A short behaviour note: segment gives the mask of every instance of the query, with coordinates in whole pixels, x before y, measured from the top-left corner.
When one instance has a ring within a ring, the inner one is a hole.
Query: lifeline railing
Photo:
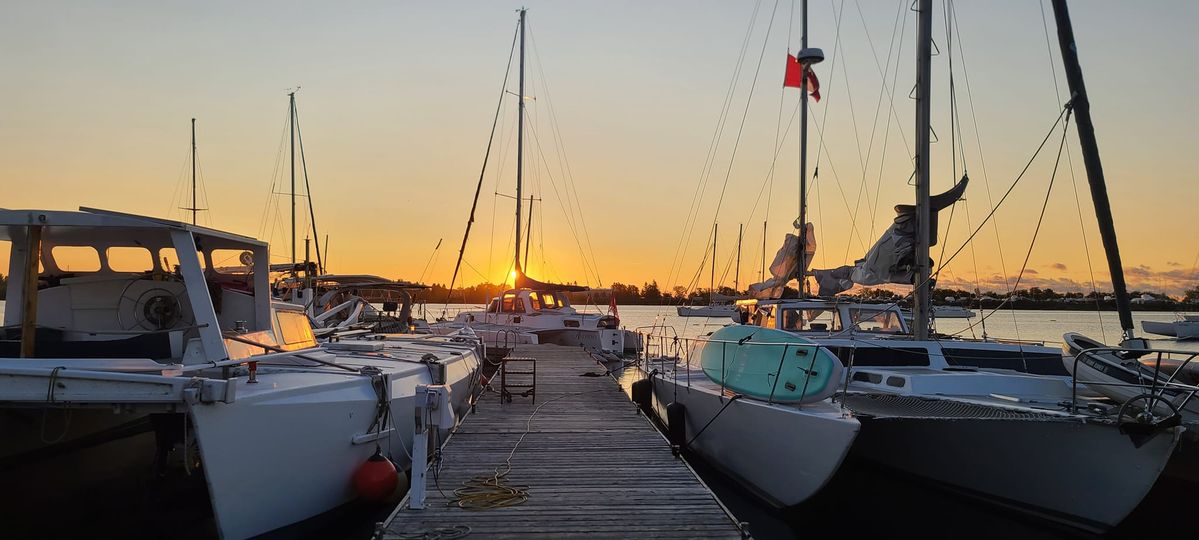
[[[1110,347],[1098,347],[1084,350],[1075,355],[1072,371],[1075,375],[1072,379],[1071,412],[1078,414],[1078,385],[1093,387],[1138,388],[1146,392],[1126,400],[1126,404],[1138,399],[1145,399],[1151,402],[1146,404],[1149,411],[1157,408],[1155,401],[1162,401],[1175,414],[1182,410],[1199,391],[1199,386],[1181,382],[1175,379],[1199,356],[1199,351]],[[1136,377],[1137,382],[1122,382],[1113,378],[1106,380],[1084,380],[1077,375],[1080,361],[1098,371],[1117,370]]]
[[[779,347],[783,350],[779,355],[778,366],[773,374],[766,374],[774,379],[768,396],[749,396],[775,405],[775,396],[780,379],[779,375],[790,351],[809,350],[810,363],[807,367],[801,396],[806,395],[817,358],[821,349],[833,354],[826,346],[816,343],[786,342],[756,342],[748,338],[740,340],[718,340],[705,337],[685,337],[639,333],[644,344],[641,353],[645,371],[651,374],[656,364],[664,369],[668,363],[673,364],[675,384],[679,384],[678,369],[680,365],[686,366],[685,379],[685,387],[691,388],[692,359],[698,361],[703,347],[719,343],[721,350],[721,380],[719,381],[722,394],[729,394],[729,390],[724,379],[728,372],[728,362],[734,347]],[[788,403],[798,408],[803,407],[800,402]]]

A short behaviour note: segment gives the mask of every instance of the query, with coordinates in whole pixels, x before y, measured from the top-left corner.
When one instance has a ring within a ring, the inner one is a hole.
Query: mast
[[[516,190],[515,196],[516,204],[516,218],[514,270],[518,278],[522,271],[521,260],[522,188],[523,160],[523,131],[525,104],[525,25],[527,9],[523,8],[519,10],[520,41],[518,112],[517,157]]]
[[[739,224],[739,228],[737,248],[737,252],[735,272],[734,283],[734,290],[739,293],[739,274],[741,259],[741,254],[743,230],[743,224]]]
[[[294,268],[296,261],[296,199],[295,162],[295,91],[289,92],[289,118],[290,140],[290,179],[291,235],[290,244],[291,262]]]
[[[797,288],[800,300],[805,297],[804,283],[806,279],[806,207],[808,112],[808,72],[807,65],[803,63],[802,67],[800,101],[801,126],[800,139],[800,193],[798,259],[799,264]],[[808,46],[808,0],[803,0],[801,10],[801,57]]]
[[[932,232],[930,228],[930,146],[931,120],[930,113],[932,21],[932,0],[919,0],[917,41],[916,100],[916,223],[915,284],[913,307],[914,337],[917,341],[929,339],[930,305],[930,269],[929,246]]]
[[[766,254],[767,244],[766,238],[767,234],[767,221],[764,219],[763,226],[762,247],[760,269],[760,273],[759,282],[765,281],[764,275]]]
[[[531,231],[533,224],[533,205],[534,197],[530,194],[529,201],[529,215],[525,241],[524,263],[523,267],[528,268],[528,262],[532,232]]]
[[[311,193],[309,178],[306,165],[306,157],[302,137],[302,131],[298,123],[298,107],[293,103],[292,107],[293,115],[293,120],[296,137],[296,141],[299,147],[299,154],[302,174],[304,182],[304,188],[307,199],[307,204],[309,212],[309,217],[312,231],[312,241],[315,247],[316,255],[317,269],[318,273],[324,273],[324,265],[320,239],[315,218],[314,199]],[[305,259],[306,267],[309,262],[309,258],[306,254]]]
[[[709,304],[713,303],[714,297],[714,279],[716,262],[717,244],[717,236],[718,224],[714,222],[712,244],[713,244],[712,253],[710,279],[710,285]]]
[[[1097,219],[1112,282],[1120,322],[1125,340],[1132,339],[1134,330],[1130,304],[1119,251],[1115,229],[1102,166],[1089,108],[1089,100],[1084,82],[1068,9],[1065,0],[1053,0],[1052,3],[1065,73],[1072,96],[1071,100],[1076,121],[1076,127]]]
[[[196,190],[197,186],[196,181],[196,147],[195,126],[196,118],[191,118],[191,151],[192,187],[192,203],[190,209],[192,213],[192,224],[197,225],[197,197]]]

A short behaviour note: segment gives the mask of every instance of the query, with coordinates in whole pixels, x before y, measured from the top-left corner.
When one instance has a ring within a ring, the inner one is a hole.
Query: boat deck
[[[425,509],[409,510],[407,496],[380,526],[380,539],[420,538],[465,525],[471,538],[564,538],[582,536],[597,538],[741,538],[741,532],[735,520],[684,460],[673,456],[666,440],[632,403],[612,377],[604,375],[605,368],[580,348],[551,345],[521,345],[511,356],[536,358],[536,400],[514,396],[511,403],[501,403],[498,394],[499,376],[492,381],[498,392],[486,392],[474,413],[466,418],[444,446],[440,474],[429,473]],[[521,505],[469,511],[451,503],[455,490],[472,477],[492,477],[511,455],[511,471],[505,479],[509,484],[527,486],[528,499]]]

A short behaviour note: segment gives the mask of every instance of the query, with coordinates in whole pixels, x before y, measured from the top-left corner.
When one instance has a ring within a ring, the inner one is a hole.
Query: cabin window
[[[531,294],[529,298],[530,298],[530,304],[533,311],[539,311],[541,308],[541,303],[539,297],[539,295],[535,294]]]
[[[253,262],[253,255],[250,251],[238,249],[213,249],[210,254],[211,261],[213,269],[219,269],[223,270],[227,273],[247,273],[252,270]]]
[[[297,345],[301,345],[306,346],[315,345],[315,338],[313,334],[312,329],[307,317],[303,312],[287,311],[277,311],[277,318],[281,336],[283,343],[290,346]]]
[[[490,303],[487,309],[487,313],[498,313],[499,307],[499,299],[493,299]]]
[[[509,293],[503,295],[502,299],[502,303],[501,307],[503,312],[510,312],[514,311],[514,302],[516,299],[514,294]]]
[[[774,306],[770,306],[763,308],[759,308],[759,312],[762,316],[762,322],[761,326],[768,328],[776,328],[776,322]]]
[[[800,330],[825,331],[841,331],[841,325],[834,309],[782,309],[783,324],[782,329],[795,331]]]
[[[1064,367],[1061,354],[1004,349],[943,348],[942,353],[948,365],[956,367],[966,366],[987,369],[1005,369],[1041,375],[1065,376],[1069,374]]]
[[[56,246],[51,249],[51,255],[58,269],[65,272],[95,272],[101,269],[99,254],[95,248],[88,246]]]
[[[109,269],[116,272],[147,272],[155,269],[153,254],[147,249],[142,247],[122,246],[120,247],[111,247],[106,250],[107,261]]]
[[[895,311],[857,308],[850,308],[849,314],[852,325],[859,331],[886,333],[899,333],[903,331],[899,316]]]
[[[158,253],[158,261],[163,265],[162,270],[168,272],[173,272],[179,265],[179,258],[174,248],[161,248]],[[202,252],[197,251],[197,256],[202,269],[206,268],[206,258]]]
[[[517,313],[525,313],[525,308],[523,299],[519,298],[515,298],[513,302],[513,311]]]

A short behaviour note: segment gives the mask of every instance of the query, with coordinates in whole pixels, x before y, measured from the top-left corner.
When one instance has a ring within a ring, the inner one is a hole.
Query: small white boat
[[[1199,338],[1199,315],[1183,315],[1181,319],[1174,321],[1167,322],[1155,321],[1142,321],[1142,327],[1145,332],[1157,335],[1172,337],[1179,339],[1195,339]]]
[[[517,288],[506,291],[492,300],[484,310],[464,311],[457,314],[453,320],[430,323],[430,331],[441,336],[467,327],[484,336],[488,346],[505,347],[507,342],[512,345],[538,343],[582,347],[601,352],[620,354],[636,351],[639,343],[634,333],[621,328],[619,319],[613,316],[594,313],[581,313],[575,310],[565,292],[551,288],[539,289]]]
[[[736,316],[737,310],[736,305],[722,304],[712,304],[705,306],[677,306],[677,316],[686,317],[731,318]]]
[[[475,385],[483,348],[468,336],[369,335],[318,346],[303,307],[272,301],[266,244],[250,238],[196,226],[119,213],[85,209],[79,212],[0,209],[0,239],[12,242],[0,358],[0,477],[22,487],[21,500],[5,508],[15,513],[72,503],[130,475],[147,475],[159,483],[164,478],[201,478],[221,538],[248,538],[310,518],[356,499],[352,475],[378,449],[401,470],[410,466],[416,389],[420,384],[449,388],[446,406],[464,413]],[[99,259],[89,271],[67,270],[64,246]],[[212,263],[233,256],[247,260],[246,273],[224,273]],[[124,269],[137,260],[146,266],[142,271],[116,271],[118,256]]]

